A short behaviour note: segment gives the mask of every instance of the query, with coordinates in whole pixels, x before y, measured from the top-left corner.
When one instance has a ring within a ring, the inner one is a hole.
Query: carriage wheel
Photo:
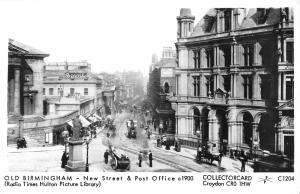
[[[117,166],[117,160],[114,156],[110,161],[112,169],[115,170],[116,170]]]

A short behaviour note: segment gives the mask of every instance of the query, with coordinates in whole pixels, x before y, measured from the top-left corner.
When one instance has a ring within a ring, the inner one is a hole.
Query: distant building
[[[80,110],[80,115],[87,115],[92,113],[103,104],[102,100],[101,87],[102,82],[98,77],[91,73],[91,65],[85,61],[79,62],[57,62],[47,63],[44,67],[44,85],[43,89],[44,101],[44,114],[55,114],[57,115],[64,114],[70,111],[76,110]]]
[[[184,142],[197,146],[197,139],[200,138],[202,144],[211,144],[213,150],[219,150],[225,152],[230,148],[249,149],[255,148],[283,153],[293,157],[294,148],[293,109],[289,108],[289,113],[282,111],[289,115],[289,129],[284,131],[281,127],[277,128],[280,109],[294,97],[294,29],[293,25],[294,19],[293,8],[259,8],[255,9],[233,8],[220,8],[218,9],[210,9],[200,21],[194,26],[194,17],[189,9],[181,9],[180,14],[177,18],[178,24],[178,40],[176,44],[178,61],[178,65],[175,70],[176,86],[175,92],[176,96],[172,99],[172,105],[176,112],[176,126],[179,136]]]
[[[153,118],[155,122],[155,127],[157,127],[161,124],[163,128],[161,132],[164,133],[175,134],[175,111],[171,108],[171,104],[168,100],[169,97],[174,95],[175,83],[175,79],[174,70],[176,66],[176,55],[174,50],[170,47],[164,47],[162,54],[162,58],[157,62],[157,57],[152,57],[152,64],[150,67],[149,71],[148,94],[148,98],[150,101],[152,109]]]

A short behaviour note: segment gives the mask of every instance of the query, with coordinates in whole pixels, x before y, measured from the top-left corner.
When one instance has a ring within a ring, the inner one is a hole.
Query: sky
[[[92,71],[97,72],[103,71],[110,72],[117,71],[140,70],[144,75],[148,73],[152,54],[156,54],[161,58],[161,53],[164,46],[170,46],[175,49],[174,43],[176,42],[177,30],[177,22],[176,18],[179,14],[181,7],[185,7],[185,4],[175,3],[171,1],[145,1],[129,0],[123,1],[119,0],[99,1],[88,0],[82,1],[70,1],[66,0],[62,1],[45,0],[41,1],[29,0],[13,0],[11,1],[4,1],[10,9],[3,10],[8,12],[9,18],[6,23],[9,37],[23,43],[50,54],[51,55],[44,60],[48,62],[59,61],[76,61],[87,60],[92,66]],[[205,13],[207,9],[198,7],[195,3],[191,12],[197,17],[196,21]]]
[[[176,18],[180,12],[180,8],[191,8],[192,14],[196,17],[195,26],[205,14],[208,9],[212,7],[235,7],[238,5],[244,5],[235,0],[229,1],[211,1],[189,0],[180,1],[176,0],[108,0],[104,1],[96,0],[1,0],[0,4],[2,9],[0,13],[1,22],[5,27],[7,37],[31,46],[50,54],[45,60],[46,62],[67,61],[77,61],[86,60],[91,63],[93,72],[99,72],[103,71],[110,72],[118,71],[139,70],[146,76],[148,73],[152,54],[157,54],[160,58],[163,47],[168,46],[175,48],[174,44],[177,39],[177,22]],[[270,6],[267,3],[260,6]]]

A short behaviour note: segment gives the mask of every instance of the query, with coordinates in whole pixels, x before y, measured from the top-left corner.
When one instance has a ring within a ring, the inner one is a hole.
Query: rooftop
[[[50,55],[44,52],[27,45],[20,42],[16,41],[12,39],[9,39],[9,43],[8,48],[10,53],[12,54],[16,54],[28,56],[33,56],[46,57]]]

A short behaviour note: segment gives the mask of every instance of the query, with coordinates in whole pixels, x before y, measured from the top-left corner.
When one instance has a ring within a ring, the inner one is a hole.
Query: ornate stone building
[[[200,143],[204,144],[208,143],[212,145],[211,149],[225,151],[229,148],[239,148],[250,149],[254,147],[275,152],[288,153],[287,149],[292,149],[294,145],[285,148],[285,144],[293,144],[293,129],[288,130],[291,137],[284,139],[278,129],[278,107],[294,98],[294,69],[293,8],[259,8],[255,9],[231,8],[210,9],[202,19],[194,26],[194,17],[189,9],[180,9],[180,14],[177,18],[178,26],[178,39],[176,43],[178,62],[175,72],[176,87],[175,92],[176,96],[172,100],[173,109],[176,110],[176,128],[179,138],[194,142],[200,138]]]

